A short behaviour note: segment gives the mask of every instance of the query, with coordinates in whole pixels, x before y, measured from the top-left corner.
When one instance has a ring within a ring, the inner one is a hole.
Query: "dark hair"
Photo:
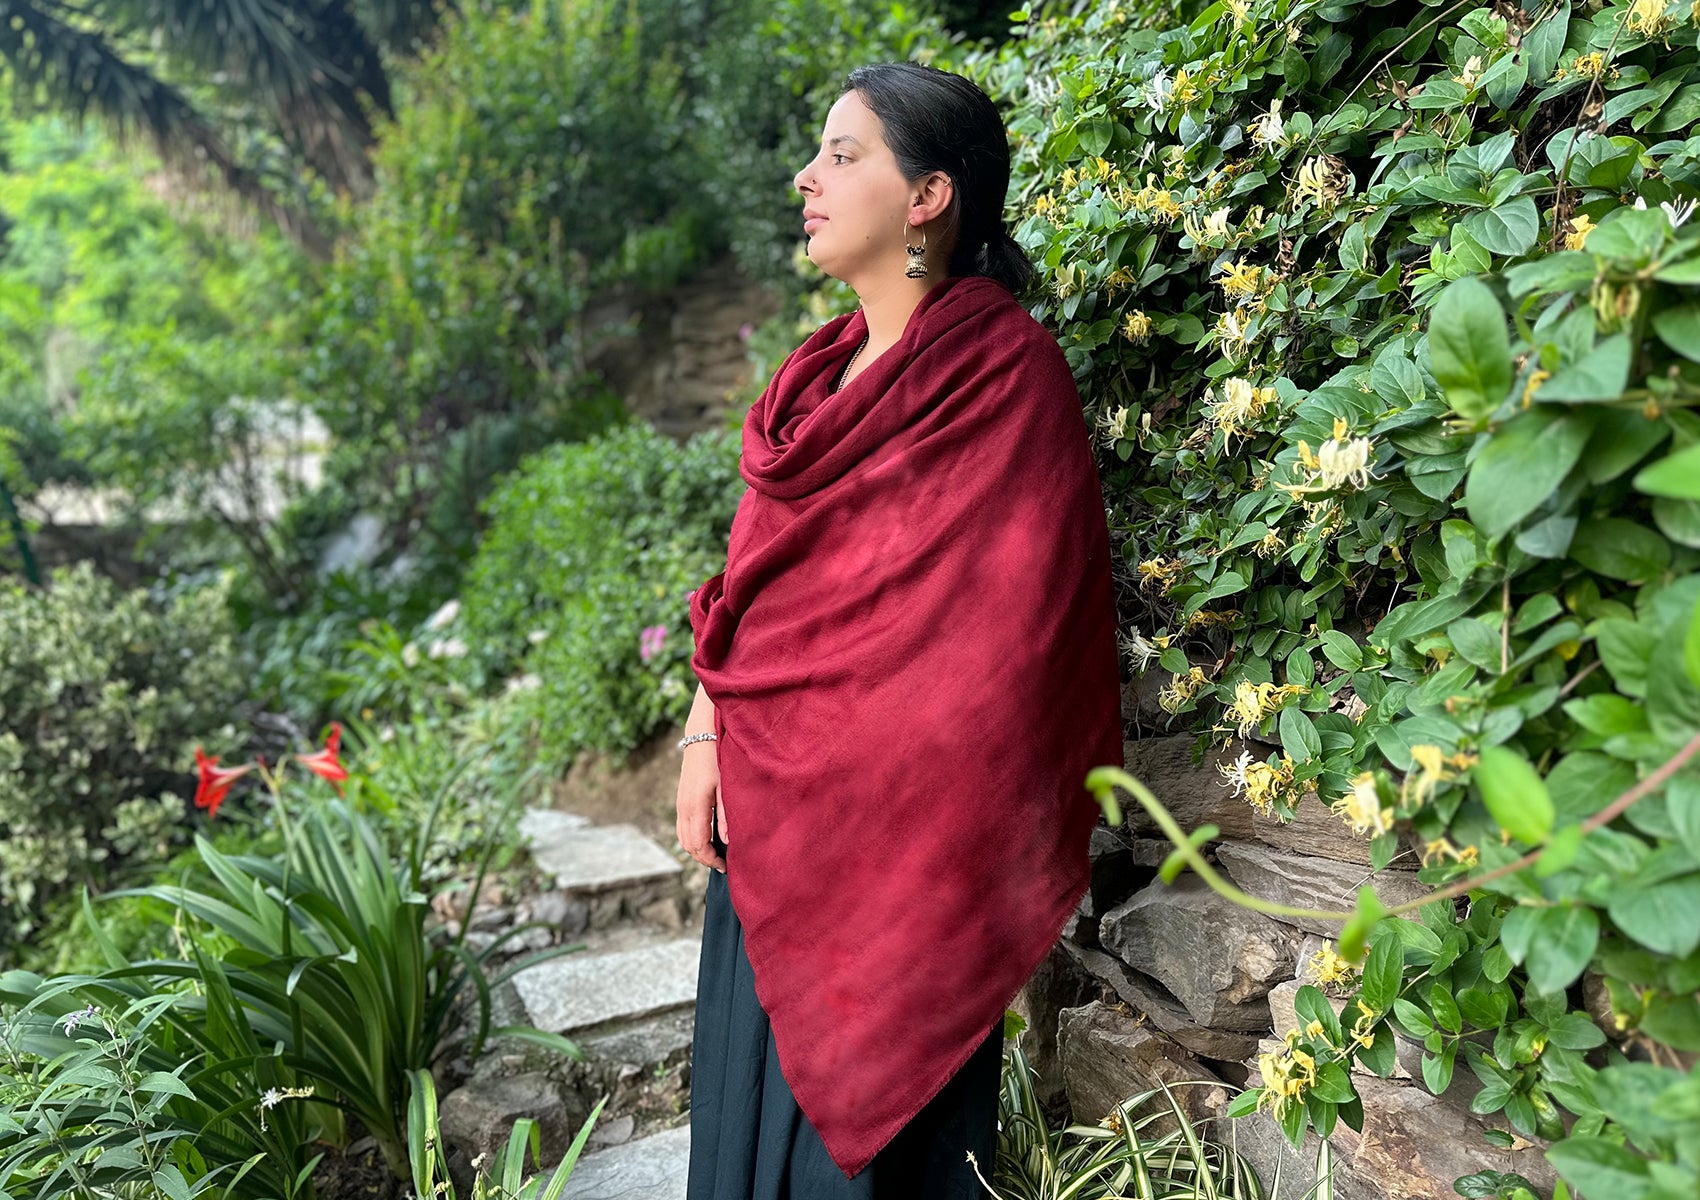
[[[935,170],[950,176],[954,190],[948,225],[957,234],[948,269],[951,276],[987,275],[1019,295],[1034,273],[1032,262],[1003,225],[1003,208],[1011,171],[1005,125],[993,101],[969,78],[926,65],[906,62],[886,62],[859,66],[849,73],[842,92],[856,91],[882,124],[883,136],[905,178],[914,181]]]

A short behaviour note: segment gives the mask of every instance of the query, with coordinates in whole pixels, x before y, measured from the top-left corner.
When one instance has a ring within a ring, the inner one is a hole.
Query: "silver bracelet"
[[[707,740],[713,740],[717,741],[717,735],[711,732],[706,732],[689,735],[681,738],[677,744],[677,748],[681,751],[688,745],[692,743]]]

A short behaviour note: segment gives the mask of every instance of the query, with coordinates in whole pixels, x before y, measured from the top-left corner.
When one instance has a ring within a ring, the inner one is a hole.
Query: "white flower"
[[[456,599],[451,599],[437,610],[427,621],[426,628],[431,631],[438,631],[450,624],[456,619],[460,610],[460,601]]]
[[[274,1086],[262,1094],[259,1105],[263,1109],[269,1109],[276,1106],[283,1098],[282,1092]]]
[[[410,641],[402,648],[401,657],[404,665],[409,668],[417,666],[419,659],[419,649],[416,643]]]
[[[1218,769],[1232,789],[1232,793],[1236,798],[1243,793],[1247,785],[1247,770],[1251,763],[1251,756],[1249,752],[1242,752],[1238,758],[1228,765],[1219,765]]]
[[[1271,104],[1270,111],[1259,118],[1252,130],[1253,141],[1262,146],[1279,145],[1284,137],[1284,125],[1279,114],[1282,101],[1277,97]]]
[[[528,633],[527,640],[531,645],[535,645],[539,644],[547,638],[549,631],[546,629],[537,629]]]
[[[66,1015],[63,1019],[64,1035],[69,1036],[85,1021],[98,1016],[100,1009],[91,1003],[84,1009]]]
[[[1165,107],[1172,87],[1172,83],[1166,71],[1159,71],[1148,83],[1146,91],[1147,104],[1155,112],[1161,113]]]
[[[532,673],[526,673],[509,679],[506,686],[506,691],[510,694],[537,689],[541,684],[540,677]]]
[[[1161,655],[1163,649],[1143,635],[1137,628],[1133,628],[1121,638],[1122,648],[1127,652],[1135,670],[1142,673],[1149,667],[1150,663]]]
[[[1344,442],[1334,439],[1325,442],[1318,451],[1318,483],[1325,490],[1334,490],[1349,481],[1359,488],[1367,487],[1371,478],[1369,463],[1373,447],[1371,440],[1366,438],[1355,438]]]
[[[1697,202],[1692,199],[1676,204],[1669,202],[1662,202],[1660,207],[1665,213],[1671,224],[1673,231],[1681,227],[1695,212]]]
[[[460,638],[434,639],[430,644],[428,650],[429,657],[433,659],[446,658],[456,658],[464,656],[468,648]]]

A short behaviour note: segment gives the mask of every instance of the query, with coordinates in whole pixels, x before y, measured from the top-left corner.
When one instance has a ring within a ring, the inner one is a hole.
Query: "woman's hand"
[[[713,844],[714,826],[717,820],[721,844],[729,844],[724,811],[720,796],[717,741],[705,740],[685,746],[677,795],[677,837],[682,847],[696,860],[724,874],[726,867],[725,860]],[[686,727],[687,734],[713,731],[715,713],[705,690],[700,683]]]

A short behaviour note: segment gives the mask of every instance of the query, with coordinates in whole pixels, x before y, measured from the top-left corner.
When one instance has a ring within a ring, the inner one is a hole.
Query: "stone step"
[[[541,1029],[573,1036],[575,1031],[604,1031],[611,1025],[694,1004],[701,951],[701,938],[683,937],[604,954],[563,956],[521,971],[511,979],[533,1025]]]
[[[574,814],[544,810],[529,810],[520,822],[520,831],[539,867],[554,876],[557,887],[570,892],[595,892],[677,879],[682,868],[678,860],[663,847],[630,824],[597,826]]]
[[[690,1135],[689,1124],[583,1156],[575,1166],[564,1190],[563,1200],[684,1200],[688,1175]]]

